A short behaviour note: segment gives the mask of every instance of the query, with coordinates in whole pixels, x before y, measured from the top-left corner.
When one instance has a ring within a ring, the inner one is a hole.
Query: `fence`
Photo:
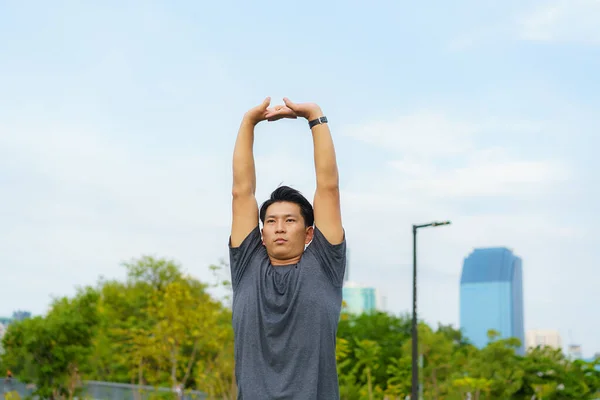
[[[97,381],[85,381],[83,384],[83,390],[82,399],[99,400],[145,400],[162,399],[169,400],[173,399],[184,400],[207,400],[206,394],[200,391],[184,390],[181,394],[173,389],[164,387],[158,387]],[[0,379],[3,397],[7,397],[7,393],[14,392],[18,393],[19,397],[23,398],[32,396],[35,389],[34,385],[27,385],[14,379],[9,381],[5,379]]]
[[[9,379],[11,380],[0,378],[0,388],[3,398],[10,398],[8,394],[12,392],[17,392],[21,398],[32,396],[33,392],[35,389],[33,386],[25,384],[14,379]]]
[[[204,400],[208,397],[202,392],[189,390],[185,390],[181,393],[177,393],[174,389],[170,388],[126,384],[110,382],[92,381],[86,381],[84,384],[84,397],[96,400],[135,400],[164,399],[197,400]]]

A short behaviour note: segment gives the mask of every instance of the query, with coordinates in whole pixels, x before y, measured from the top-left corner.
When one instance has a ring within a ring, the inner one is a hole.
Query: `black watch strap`
[[[315,126],[321,124],[328,123],[327,117],[325,116],[323,116],[316,119],[309,121],[309,126],[311,129]]]

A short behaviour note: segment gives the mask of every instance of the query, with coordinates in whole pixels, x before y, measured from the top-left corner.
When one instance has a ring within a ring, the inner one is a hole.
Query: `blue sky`
[[[239,1],[209,2],[36,2],[0,2],[0,262],[3,273],[0,295],[0,315],[10,315],[15,308],[44,313],[52,296],[73,294],[76,285],[94,284],[99,276],[123,278],[121,262],[145,254],[174,258],[200,280],[212,279],[207,266],[226,256],[230,221],[231,154],[241,115],[267,96],[319,103],[331,121],[341,174],[343,216],[351,252],[351,279],[384,290],[390,312],[408,312],[411,299],[411,224],[451,218],[453,226],[423,231],[419,243],[421,316],[429,322],[458,323],[458,287],[462,260],[474,247],[507,246],[523,258],[526,329],[559,329],[565,342],[582,343],[585,355],[600,351],[600,339],[597,236],[599,193],[597,150],[600,125],[600,3],[596,0],[545,1],[511,0],[499,3],[467,1],[422,5],[405,2],[251,3]],[[281,182],[295,186],[312,199],[314,184],[311,135],[301,120],[259,125],[255,145],[260,202]]]

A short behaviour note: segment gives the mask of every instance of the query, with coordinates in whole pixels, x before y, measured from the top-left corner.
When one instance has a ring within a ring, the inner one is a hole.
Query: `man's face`
[[[305,227],[305,222],[300,210],[300,206],[294,203],[288,202],[278,202],[271,205],[267,208],[262,232],[263,242],[271,259],[280,261],[292,260],[303,254],[306,245],[312,240],[313,232],[313,227]]]

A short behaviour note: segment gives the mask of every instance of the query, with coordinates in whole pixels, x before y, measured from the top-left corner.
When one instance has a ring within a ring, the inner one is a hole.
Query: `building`
[[[353,314],[361,314],[365,312],[369,312],[375,310],[385,310],[387,305],[387,298],[381,291],[349,280],[350,268],[350,252],[348,248],[346,251],[346,264],[344,276],[343,298],[345,305],[344,311]]]
[[[4,317],[0,317],[0,351],[1,349],[1,340],[4,335],[5,335],[6,331],[8,328],[8,326],[12,320],[11,318]],[[0,352],[1,354],[1,350]]]
[[[562,340],[560,334],[557,330],[528,330],[525,339],[526,349],[529,349],[538,347],[550,347],[554,349],[562,349]]]
[[[556,330],[527,330],[525,339],[526,349],[529,349],[538,347],[549,347],[555,349],[563,349],[562,339],[559,332]]]
[[[377,289],[376,290],[376,309],[379,311],[386,312],[387,310],[387,296],[381,290]]]
[[[478,347],[485,347],[488,343],[488,330],[496,330],[502,338],[516,337],[521,341],[521,346],[516,350],[520,354],[524,354],[525,348],[522,271],[522,260],[505,247],[475,249],[464,261],[460,284],[460,326],[469,340]]]
[[[363,286],[353,282],[345,282],[343,289],[343,299],[345,303],[345,307],[344,311],[353,314],[361,314],[365,312],[373,311],[377,309],[377,292],[375,288]]]
[[[0,317],[0,339],[4,335],[10,324],[14,322],[18,322],[31,317],[31,312],[22,310],[14,311],[12,317]]]
[[[22,310],[18,310],[13,312],[12,320],[15,321],[21,321],[25,319],[31,318],[31,312]]]
[[[568,346],[568,357],[574,360],[579,359],[583,359],[582,349],[581,345],[576,344],[572,344]]]

